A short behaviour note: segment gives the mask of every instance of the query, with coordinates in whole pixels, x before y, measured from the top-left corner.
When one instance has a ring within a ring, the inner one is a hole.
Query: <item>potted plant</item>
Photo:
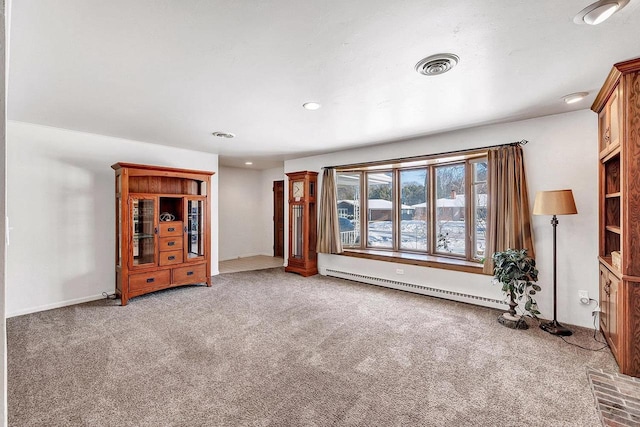
[[[537,308],[537,304],[533,296],[538,292],[541,291],[541,287],[534,283],[538,281],[538,271],[536,268],[535,260],[528,255],[526,249],[508,249],[504,251],[494,253],[492,258],[494,263],[494,283],[498,283],[502,285],[502,290],[510,300],[509,305],[510,308],[508,312],[501,315],[497,320],[504,325],[516,329],[526,329],[528,326],[521,316],[516,314],[515,308],[517,305],[516,298],[519,302],[526,298],[524,309],[531,317],[536,318],[540,313]]]

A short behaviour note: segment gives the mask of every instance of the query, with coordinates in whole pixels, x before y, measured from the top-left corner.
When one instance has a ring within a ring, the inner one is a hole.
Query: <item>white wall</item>
[[[264,171],[247,168],[234,168],[221,166],[219,174],[219,205],[220,227],[219,240],[221,261],[244,257],[259,255],[273,256],[273,180],[283,180],[283,168],[269,169]]]
[[[119,161],[205,170],[218,172],[218,155],[30,124],[9,121],[7,141],[7,206],[11,229],[7,263],[6,309],[8,317],[85,301],[100,297],[102,292],[114,293],[115,286],[114,252],[115,248],[114,226],[115,221],[114,172],[109,166]],[[218,174],[212,177],[211,199],[212,261],[212,274],[217,274],[218,248]]]
[[[0,10],[1,15],[0,20],[0,49],[1,55],[0,67],[3,84],[1,89],[2,93],[1,98],[0,128],[0,193],[2,197],[0,204],[0,320],[1,324],[0,329],[1,338],[0,343],[0,360],[2,360],[2,368],[0,372],[0,426],[4,426],[8,423],[7,398],[7,351],[6,328],[6,255],[7,251],[6,242],[6,211],[7,207],[6,198],[6,183],[7,179],[6,170],[6,141],[7,101],[9,50],[9,43],[11,8],[11,0],[6,0]]]
[[[321,172],[321,167],[438,153],[505,143],[526,139],[530,141],[524,148],[531,207],[537,191],[569,188],[573,190],[579,215],[559,217],[558,237],[558,321],[587,327],[593,326],[592,309],[578,304],[578,289],[587,290],[592,298],[598,298],[597,233],[597,116],[589,110],[573,112],[512,123],[486,126],[399,142],[286,161],[285,172],[308,170]],[[416,284],[489,298],[503,299],[499,286],[491,284],[491,276],[463,273],[377,261],[351,258],[333,255],[321,255],[318,260],[321,273],[328,268]],[[534,241],[540,274],[539,283],[543,289],[537,299],[543,318],[553,317],[552,256],[552,230],[549,217],[537,217],[533,218]],[[395,275],[396,267],[404,270],[404,276]]]

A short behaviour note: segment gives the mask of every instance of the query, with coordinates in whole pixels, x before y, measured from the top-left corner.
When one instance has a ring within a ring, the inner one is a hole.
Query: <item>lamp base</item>
[[[540,324],[540,328],[549,333],[554,335],[563,336],[568,336],[573,335],[571,331],[560,324],[555,320],[542,324]]]

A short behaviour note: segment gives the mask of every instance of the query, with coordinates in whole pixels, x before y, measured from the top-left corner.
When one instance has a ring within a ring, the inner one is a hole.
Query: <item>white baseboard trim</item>
[[[58,302],[35,307],[28,308],[9,312],[6,314],[6,318],[9,318],[42,311],[83,303],[97,300],[106,298],[101,294],[95,295]]]
[[[394,280],[380,278],[372,276],[324,268],[320,273],[327,276],[336,277],[372,285],[379,286],[421,294],[429,296],[482,306],[500,309],[504,309],[507,304],[505,300],[498,300],[494,298],[485,297],[443,289],[426,285],[422,285]]]

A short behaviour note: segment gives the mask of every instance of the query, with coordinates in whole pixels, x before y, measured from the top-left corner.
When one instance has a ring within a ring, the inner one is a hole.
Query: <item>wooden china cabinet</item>
[[[316,203],[317,181],[318,172],[302,171],[301,172],[287,173],[289,180],[289,241],[288,264],[284,271],[297,273],[305,277],[318,274],[316,246],[317,236],[317,214]]]
[[[640,58],[615,64],[591,107],[599,116],[599,263],[600,285],[600,327],[619,366],[621,373],[640,377]]]
[[[115,170],[116,204],[116,293],[124,307],[130,298],[158,290],[181,285],[204,283],[211,287],[210,232],[210,187],[212,172],[123,163],[117,163],[111,166]]]

